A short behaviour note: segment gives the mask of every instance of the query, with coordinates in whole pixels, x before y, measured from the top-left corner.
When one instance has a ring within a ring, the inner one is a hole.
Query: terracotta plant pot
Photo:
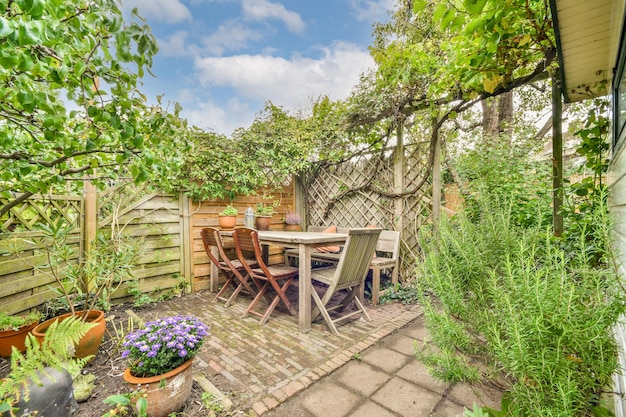
[[[100,310],[90,310],[87,316],[87,322],[93,322],[98,324],[87,332],[75,347],[75,358],[83,358],[89,355],[95,355],[97,354],[106,329],[106,323],[104,319],[104,312]],[[45,334],[50,325],[57,320],[63,320],[71,316],[73,313],[67,313],[48,320],[41,323],[34,328],[32,332],[40,341],[43,341]],[[76,315],[81,316],[86,313],[83,311],[77,311]]]
[[[255,219],[255,228],[258,230],[269,230],[271,223],[272,220],[272,216],[256,216]]]
[[[220,215],[219,218],[219,225],[221,229],[225,230],[229,230],[234,228],[236,224],[237,217],[235,216],[224,216]]]
[[[12,330],[12,329],[0,331],[0,357],[11,357],[12,347],[13,345],[22,353],[26,351],[25,342],[28,333],[39,323],[35,322],[28,325],[23,326],[16,330]]]
[[[300,225],[298,224],[286,224],[285,229],[285,231],[302,231],[302,229]]]
[[[192,367],[193,358],[168,373],[151,377],[136,377],[131,375],[130,369],[126,369],[123,376],[132,391],[141,389],[146,391],[147,399],[147,413],[148,417],[165,417],[181,409],[187,400],[191,392],[193,382]]]

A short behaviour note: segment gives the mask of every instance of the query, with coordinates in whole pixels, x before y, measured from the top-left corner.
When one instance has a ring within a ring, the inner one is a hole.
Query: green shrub
[[[436,350],[428,346],[416,353],[435,376],[449,382],[490,380],[511,391],[511,410],[527,416],[579,416],[590,415],[592,408],[598,406],[602,395],[617,368],[617,349],[612,329],[625,309],[626,298],[620,288],[616,268],[594,268],[589,265],[585,233],[566,253],[540,219],[521,227],[516,218],[513,201],[503,205],[485,194],[474,201],[473,221],[463,214],[451,220],[444,219],[439,226],[437,235],[424,233],[421,244],[427,255],[418,281],[427,324]],[[591,215],[606,225],[606,207],[600,205]],[[596,233],[596,242],[609,249],[608,233]]]

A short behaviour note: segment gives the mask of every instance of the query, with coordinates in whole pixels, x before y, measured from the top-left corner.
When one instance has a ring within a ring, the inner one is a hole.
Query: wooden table
[[[316,247],[323,246],[343,245],[347,239],[348,235],[344,233],[299,232],[289,231],[258,231],[259,239],[260,243],[267,245],[273,245],[292,248],[298,248],[299,254],[299,328],[300,332],[307,332],[311,330],[311,302],[312,298],[311,293],[311,250]],[[232,231],[220,232],[226,236],[232,236]]]
[[[344,244],[347,239],[348,235],[343,233],[300,232],[288,231],[258,231],[260,243],[264,244],[288,247],[294,248],[298,248],[299,254],[299,330],[302,332],[307,332],[311,330],[311,302],[312,298],[311,293],[311,251],[314,247]]]

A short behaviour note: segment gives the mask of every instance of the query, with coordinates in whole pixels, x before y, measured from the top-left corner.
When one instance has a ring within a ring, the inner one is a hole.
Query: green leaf
[[[32,3],[32,7],[27,11],[28,15],[29,13],[33,19],[39,19],[42,17],[44,9],[44,1],[42,0],[33,0]]]
[[[112,405],[120,404],[121,405],[126,406],[130,405],[130,400],[124,395],[118,394],[116,395],[112,395],[103,400],[104,403]]]
[[[433,21],[438,22],[440,22],[442,18],[448,9],[447,10],[447,6],[445,2],[440,2],[436,7],[433,13]]]
[[[10,21],[4,17],[0,16],[0,39],[4,38],[8,36],[14,32],[13,26],[12,26]]]
[[[464,0],[464,5],[468,12],[472,14],[477,15],[481,13],[486,3],[486,0]]]

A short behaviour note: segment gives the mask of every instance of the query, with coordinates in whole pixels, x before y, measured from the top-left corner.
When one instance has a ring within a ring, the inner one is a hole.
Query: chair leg
[[[399,262],[396,262],[396,264],[392,266],[392,282],[394,285],[398,284],[399,266]]]
[[[261,319],[258,325],[264,325],[273,311],[281,300],[284,302],[291,315],[295,315],[295,310],[286,298],[284,293],[293,281],[294,277],[286,279],[282,287],[278,286],[278,289],[274,288],[277,293],[272,300],[268,297],[267,290],[275,283],[266,282],[262,289],[249,306],[243,316],[244,318],[249,314],[258,315]],[[254,310],[263,295],[269,300],[269,305],[263,314]]]
[[[266,296],[266,293],[269,286],[269,282],[265,282],[264,286],[260,286],[260,289],[258,293],[251,303],[249,305],[243,315],[243,317],[247,317],[249,313],[251,313],[255,314],[254,309],[262,297]]]
[[[222,300],[225,299],[221,296],[225,293],[229,286],[234,285],[232,286],[236,288],[236,284],[235,286],[233,279],[233,278],[232,274],[230,277],[227,277],[227,280],[219,291],[216,295],[212,301],[214,303],[218,301],[218,300]],[[227,302],[227,303],[230,302],[230,297]]]
[[[334,335],[339,336],[339,333],[333,321],[316,291],[312,285],[312,289],[311,293],[317,307],[314,311],[315,317],[312,316],[312,320],[321,314],[326,322],[331,331]]]
[[[366,319],[366,320],[371,322],[372,320],[368,314],[360,300],[357,298],[355,298],[355,302],[362,313]]]
[[[376,306],[379,302],[380,294],[380,275],[381,271],[379,267],[373,265],[370,270],[372,271],[372,304]]]
[[[287,298],[285,292],[293,280],[295,278],[293,277],[286,279],[286,281],[282,287],[275,281],[271,282],[272,286],[280,298],[291,314],[291,315],[295,315],[295,309]]]

